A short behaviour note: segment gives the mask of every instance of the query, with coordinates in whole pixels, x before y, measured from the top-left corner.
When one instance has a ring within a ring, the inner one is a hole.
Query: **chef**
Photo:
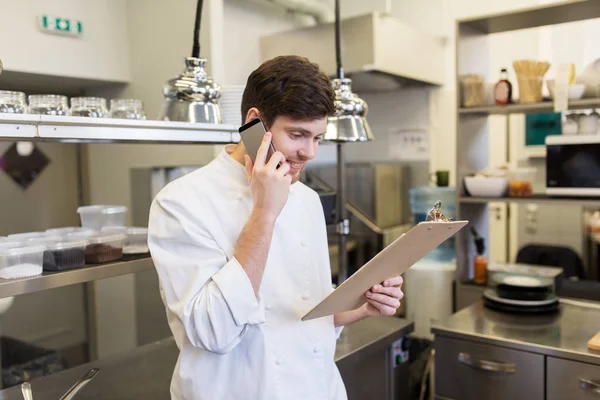
[[[333,291],[324,214],[318,194],[297,180],[307,162],[314,158],[327,127],[327,117],[333,113],[335,96],[328,78],[316,65],[298,56],[281,56],[265,62],[249,76],[242,100],[242,115],[246,122],[260,117],[268,129],[253,164],[242,143],[228,146],[208,165],[171,183],[158,194],[151,207],[149,223],[149,247],[159,276],[161,296],[166,307],[167,318],[180,352],[171,383],[171,397],[178,400],[263,399],[346,399],[346,391],[334,361],[335,343],[343,326],[368,316],[392,316],[400,305],[402,278],[396,275],[365,292],[365,305],[351,311],[307,321],[300,318]],[[271,141],[277,151],[267,162],[267,151]]]

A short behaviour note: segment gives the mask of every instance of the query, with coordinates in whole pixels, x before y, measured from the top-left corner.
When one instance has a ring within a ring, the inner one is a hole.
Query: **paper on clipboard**
[[[366,302],[364,295],[372,286],[393,276],[402,274],[418,261],[446,240],[455,234],[468,224],[468,221],[445,222],[433,221],[419,223],[408,232],[397,239],[374,257],[302,318],[303,321],[330,315],[345,311],[356,309]]]

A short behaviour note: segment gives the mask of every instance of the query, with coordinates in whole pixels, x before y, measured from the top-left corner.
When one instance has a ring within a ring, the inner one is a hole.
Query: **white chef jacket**
[[[300,182],[291,185],[289,198],[276,222],[266,266],[257,300],[248,276],[233,255],[237,240],[252,210],[253,202],[245,168],[228,154],[233,148],[230,144],[210,164],[171,183],[156,196],[150,211],[148,244],[159,276],[161,295],[166,306],[167,318],[180,352],[171,385],[171,397],[178,400],[299,399],[346,399],[347,395],[338,370],[334,362],[335,342],[340,330],[334,327],[333,316],[303,322],[300,318],[331,292],[331,276],[324,214],[318,194]]]

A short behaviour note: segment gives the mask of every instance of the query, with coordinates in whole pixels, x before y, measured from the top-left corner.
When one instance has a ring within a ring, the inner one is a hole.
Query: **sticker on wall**
[[[404,161],[427,161],[429,158],[429,136],[427,131],[423,129],[393,129],[388,136],[388,152],[390,157],[396,159]]]
[[[20,142],[12,144],[0,158],[0,168],[11,177],[12,180],[24,189],[27,189],[40,175],[50,162],[49,158],[33,143],[29,142]]]

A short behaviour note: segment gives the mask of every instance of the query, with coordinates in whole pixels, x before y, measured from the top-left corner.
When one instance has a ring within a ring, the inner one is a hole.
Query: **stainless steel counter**
[[[432,328],[432,332],[437,335],[465,339],[476,342],[485,343],[552,356],[560,357],[600,365],[600,352],[591,351],[587,349],[587,343],[600,329],[600,307],[595,303],[589,303],[590,307],[584,307],[576,304],[584,302],[572,302],[568,300],[562,300],[558,314],[532,316],[524,315],[517,315],[495,312],[484,307],[481,301],[461,310],[440,323],[435,324]]]
[[[100,368],[100,373],[76,395],[77,399],[106,399],[117,400],[146,399],[170,399],[169,389],[171,377],[178,355],[178,350],[173,339],[170,338],[138,348],[122,356],[93,362],[46,377],[31,381],[34,399],[56,400],[76,381],[91,368]],[[366,319],[345,328],[337,344],[335,359],[336,363],[353,360],[354,357],[362,357],[366,354],[381,351],[396,339],[413,331],[413,323],[402,319],[381,317]],[[23,400],[19,386],[0,391],[0,400]]]

